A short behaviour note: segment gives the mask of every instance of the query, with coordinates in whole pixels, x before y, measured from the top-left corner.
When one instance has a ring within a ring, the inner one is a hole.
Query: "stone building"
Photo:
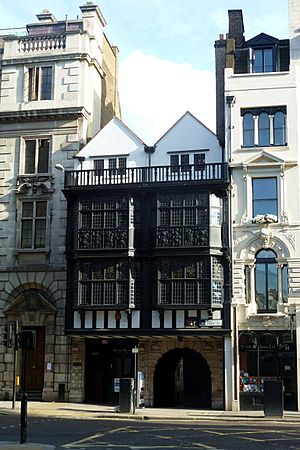
[[[38,22],[27,25],[23,30],[1,30],[0,43],[0,156],[0,335],[6,339],[0,341],[0,397],[7,398],[11,396],[13,385],[14,352],[10,345],[10,335],[17,321],[20,329],[33,328],[37,334],[37,350],[28,354],[27,390],[32,397],[53,400],[59,397],[68,399],[70,354],[69,338],[64,335],[66,283],[65,239],[66,229],[66,202],[61,190],[64,179],[54,166],[73,167],[73,157],[112,117],[120,115],[117,82],[118,49],[110,44],[104,33],[105,20],[97,5],[89,2],[81,7],[82,18],[58,21],[47,9],[37,16]],[[20,360],[16,358],[17,374],[20,374]]]
[[[81,162],[77,162],[75,169],[65,171],[64,193],[68,204],[67,249],[68,268],[66,314],[66,332],[72,341],[70,399],[79,401],[104,402],[118,402],[119,379],[138,375],[139,387],[144,387],[144,403],[149,406],[168,407],[230,408],[231,374],[230,306],[228,220],[228,172],[217,137],[191,114],[187,112],[152,146],[147,146],[116,117],[93,138],[77,155]]]
[[[264,382],[283,380],[284,390],[284,409],[297,410],[300,406],[299,365],[300,299],[300,234],[299,129],[300,10],[298,2],[289,0],[290,39],[281,39],[262,33],[250,39],[245,40],[242,10],[229,10],[229,29],[225,39],[223,35],[215,42],[217,90],[217,125],[219,141],[224,143],[231,171],[232,194],[231,199],[231,218],[233,274],[232,334],[234,371],[232,395],[233,407],[242,409],[263,408]]]

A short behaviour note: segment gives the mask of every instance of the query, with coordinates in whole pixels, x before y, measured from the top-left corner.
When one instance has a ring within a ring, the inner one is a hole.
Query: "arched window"
[[[278,145],[278,146],[282,145],[286,145],[286,118],[285,114],[281,111],[277,111],[274,115],[274,135],[273,137],[274,145]]]
[[[271,312],[277,312],[278,288],[278,271],[276,258],[276,254],[271,250],[260,250],[256,256],[255,281],[255,293],[258,312],[262,312],[266,311]]]
[[[246,147],[253,147],[254,145],[254,121],[253,114],[249,113],[246,113],[243,118],[243,146]]]
[[[268,113],[264,112],[261,112],[258,117],[258,145],[261,146],[269,146],[270,144],[270,119]]]

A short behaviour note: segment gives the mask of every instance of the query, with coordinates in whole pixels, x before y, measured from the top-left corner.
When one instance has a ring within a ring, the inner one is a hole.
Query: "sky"
[[[288,38],[288,0],[98,0],[94,0],[100,8],[107,22],[105,32],[110,42],[119,47],[119,86],[122,115],[122,120],[148,145],[155,143],[186,111],[190,111],[210,129],[215,132],[215,89],[214,66],[214,42],[221,33],[225,34],[228,30],[228,9],[243,9],[245,38],[249,39],[262,31],[278,38]],[[17,28],[36,21],[35,15],[48,8],[58,20],[64,20],[67,14],[69,19],[81,17],[80,5],[84,4],[87,0],[41,0],[1,0],[1,28]]]

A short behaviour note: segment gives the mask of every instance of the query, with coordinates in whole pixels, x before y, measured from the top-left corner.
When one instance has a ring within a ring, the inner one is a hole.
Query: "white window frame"
[[[22,137],[21,142],[21,154],[20,163],[21,161],[20,168],[20,174],[32,175],[36,174],[40,175],[43,174],[47,174],[51,173],[52,148],[52,137],[50,136],[25,136],[27,137]],[[39,153],[39,147],[38,142],[42,140],[48,140],[49,142],[48,168],[48,172],[38,172],[38,165],[39,157],[38,159]],[[26,158],[26,141],[36,141],[35,150],[35,168],[34,172],[27,173],[25,172]]]
[[[281,183],[283,182],[280,173],[280,169],[277,165],[276,167],[265,169],[264,170],[258,169],[257,170],[253,169],[249,169],[247,173],[247,177],[246,182],[247,182],[246,195],[246,201],[245,203],[247,207],[246,209],[248,212],[248,217],[252,219],[254,218],[253,213],[253,203],[252,180],[254,178],[276,178],[277,182],[277,220],[280,221],[281,213],[283,209],[283,202],[282,195],[283,191]]]

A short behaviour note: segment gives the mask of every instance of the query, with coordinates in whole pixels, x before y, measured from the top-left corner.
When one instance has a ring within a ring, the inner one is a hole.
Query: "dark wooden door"
[[[30,329],[36,331],[36,350],[27,350],[26,376],[26,385],[27,391],[43,391],[44,377],[45,351],[45,327],[23,327],[23,329]]]

